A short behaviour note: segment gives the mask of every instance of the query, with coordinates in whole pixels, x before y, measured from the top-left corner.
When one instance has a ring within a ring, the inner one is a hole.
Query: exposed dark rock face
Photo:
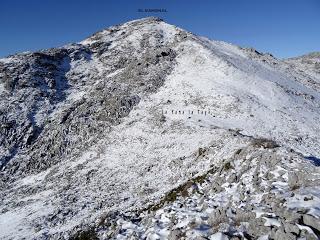
[[[85,148],[102,137],[101,129],[107,129],[120,122],[122,117],[127,116],[133,107],[139,103],[140,97],[154,92],[163,85],[165,78],[173,69],[176,54],[160,33],[155,31],[143,35],[143,39],[138,49],[127,42],[126,37],[138,31],[140,25],[160,21],[152,18],[142,22],[137,22],[128,27],[113,27],[105,31],[110,33],[98,33],[90,38],[95,42],[85,45],[77,44],[55,49],[51,49],[33,53],[13,56],[14,61],[1,64],[3,75],[2,79],[6,82],[6,91],[2,95],[3,102],[0,110],[3,121],[0,138],[5,151],[9,154],[2,155],[1,166],[2,172],[21,176],[30,172],[39,172],[59,162],[62,158],[78,152],[77,149]],[[68,104],[63,103],[71,93],[78,89],[86,89],[86,95]],[[52,118],[50,114],[58,108],[62,112],[58,118]],[[106,42],[104,36],[112,37],[112,43],[118,46],[110,49],[111,42]],[[41,120],[36,119],[36,115],[41,113]],[[84,71],[77,70],[77,65],[82,67]],[[62,108],[57,105],[62,102]]]

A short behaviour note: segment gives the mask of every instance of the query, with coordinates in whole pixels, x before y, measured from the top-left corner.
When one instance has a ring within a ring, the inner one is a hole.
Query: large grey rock
[[[249,222],[249,225],[247,229],[247,233],[252,236],[257,237],[264,235],[268,235],[271,230],[271,228],[267,226],[265,226],[264,221],[263,219],[259,218],[251,218]]]
[[[320,232],[320,219],[316,218],[313,216],[305,214],[302,219],[304,224],[312,227]]]
[[[184,238],[185,237],[185,233],[182,230],[176,229],[172,230],[171,230],[168,236],[168,240],[179,240]]]
[[[208,220],[208,224],[215,228],[218,228],[220,223],[224,223],[228,222],[228,219],[226,213],[226,209],[221,207],[220,207],[211,214],[210,215]]]
[[[296,238],[297,237],[293,234],[289,232],[285,232],[283,228],[281,227],[282,228],[278,228],[275,233],[273,237],[276,240],[295,240]]]
[[[291,211],[287,209],[286,208],[283,212],[282,218],[283,217],[286,221],[287,222],[294,223],[298,223],[298,222],[302,215],[294,211]]]
[[[284,225],[284,229],[286,233],[295,233],[293,234],[298,235],[300,231],[299,227],[295,224],[287,223],[286,222],[282,225]]]

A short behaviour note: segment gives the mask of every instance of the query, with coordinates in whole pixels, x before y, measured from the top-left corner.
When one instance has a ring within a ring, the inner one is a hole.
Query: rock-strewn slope
[[[231,158],[216,161],[205,173],[194,177],[165,194],[161,200],[152,204],[141,210],[121,213],[112,213],[105,216],[93,227],[101,238],[123,238],[150,239],[154,238],[183,239],[268,239],[318,239],[320,226],[318,217],[320,194],[319,181],[320,173],[319,168],[310,175],[310,169],[315,168],[309,163],[305,162],[296,154],[277,148],[274,142],[263,139],[255,139],[244,137],[247,145],[237,150]],[[197,159],[210,159],[215,152],[214,144],[198,152]],[[244,138],[238,134],[234,134],[233,138]]]
[[[130,23],[130,27],[113,27],[95,35],[87,40],[88,44],[75,44],[56,49],[50,49],[39,52],[16,55],[5,59],[0,62],[2,76],[1,109],[2,124],[1,129],[2,152],[1,161],[1,167],[13,174],[23,174],[44,170],[68,156],[71,149],[85,147],[88,142],[99,139],[102,131],[119,122],[120,118],[126,116],[134,105],[138,104],[141,95],[145,95],[156,91],[163,83],[166,75],[170,73],[174,65],[175,53],[168,42],[164,42],[164,37],[159,32],[141,33],[141,43],[131,37],[147,22]],[[96,139],[90,139],[94,134]],[[151,20],[150,24],[158,20]],[[108,39],[103,38],[106,34]]]
[[[306,73],[311,75],[319,80],[320,68],[320,52],[315,52],[308,54],[299,57],[291,58],[284,61],[286,62],[298,69],[301,72],[306,72]]]
[[[319,74],[315,68],[299,64],[299,60],[280,61],[271,55],[199,37],[154,18],[146,18],[106,29],[79,43],[33,53],[24,53],[0,59],[0,115],[1,119],[0,134],[1,187],[0,196],[0,238],[29,239],[108,238],[189,239],[202,238],[221,239],[235,238],[259,239],[316,239],[319,235],[319,197],[320,115]]]

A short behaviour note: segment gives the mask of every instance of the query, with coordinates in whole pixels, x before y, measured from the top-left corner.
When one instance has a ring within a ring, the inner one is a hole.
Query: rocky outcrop
[[[299,174],[304,176],[304,180],[294,182],[295,189],[290,188],[291,175],[296,176],[296,170],[292,168],[290,162],[299,160],[299,156],[294,153],[284,152],[280,149],[269,150],[255,145],[262,139],[252,139],[248,146],[237,151],[234,156],[229,159],[216,163],[214,167],[204,174],[193,179],[166,194],[160,202],[141,211],[123,213],[115,216],[109,216],[97,225],[96,230],[102,236],[109,238],[115,238],[121,236],[128,238],[148,238],[161,232],[170,239],[188,239],[196,235],[201,239],[206,239],[220,234],[220,239],[257,239],[261,238],[272,239],[319,239],[319,218],[306,214],[311,208],[307,201],[312,201],[311,192],[307,193],[303,190],[315,186],[314,180],[319,183],[320,170],[307,163],[300,163]],[[202,157],[210,157],[212,150],[209,146]],[[311,169],[313,175],[306,174]]]
[[[127,116],[134,106],[139,103],[141,97],[154,92],[163,85],[165,78],[173,69],[176,53],[157,31],[151,32],[143,35],[143,43],[138,49],[128,43],[125,39],[134,31],[145,24],[151,23],[159,20],[151,18],[145,21],[134,23],[129,27],[114,27],[107,30],[113,38],[112,43],[118,46],[109,50],[110,44],[98,33],[90,38],[95,40],[86,45],[76,44],[56,49],[51,49],[38,52],[12,56],[9,62],[1,63],[3,80],[11,87],[2,93],[1,116],[4,120],[1,129],[2,133],[0,137],[2,142],[3,152],[1,159],[2,174],[18,175],[38,172],[56,164],[63,158],[68,158],[72,154],[80,154],[76,149],[87,148],[102,137],[102,129],[107,129],[120,122],[123,117]],[[67,101],[73,94],[73,92],[83,89],[84,94],[78,99]],[[53,117],[54,112],[58,112],[59,117]],[[7,175],[1,179],[10,179]],[[16,104],[17,100],[22,104]],[[89,138],[94,135],[94,139]]]

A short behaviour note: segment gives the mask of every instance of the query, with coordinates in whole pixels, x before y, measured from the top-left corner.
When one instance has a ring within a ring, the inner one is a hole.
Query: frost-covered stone
[[[273,235],[270,236],[274,238],[272,239],[279,240],[295,240],[296,238],[296,236],[291,233],[285,232],[283,228],[278,228],[275,233],[273,237]]]
[[[296,224],[286,223],[286,222],[282,225],[284,225],[284,229],[286,233],[292,233],[296,235],[298,235],[300,231],[297,225]]]
[[[316,218],[313,216],[305,214],[302,219],[303,219],[303,223],[306,225],[313,227],[315,229],[320,232],[320,223],[319,218]]]

